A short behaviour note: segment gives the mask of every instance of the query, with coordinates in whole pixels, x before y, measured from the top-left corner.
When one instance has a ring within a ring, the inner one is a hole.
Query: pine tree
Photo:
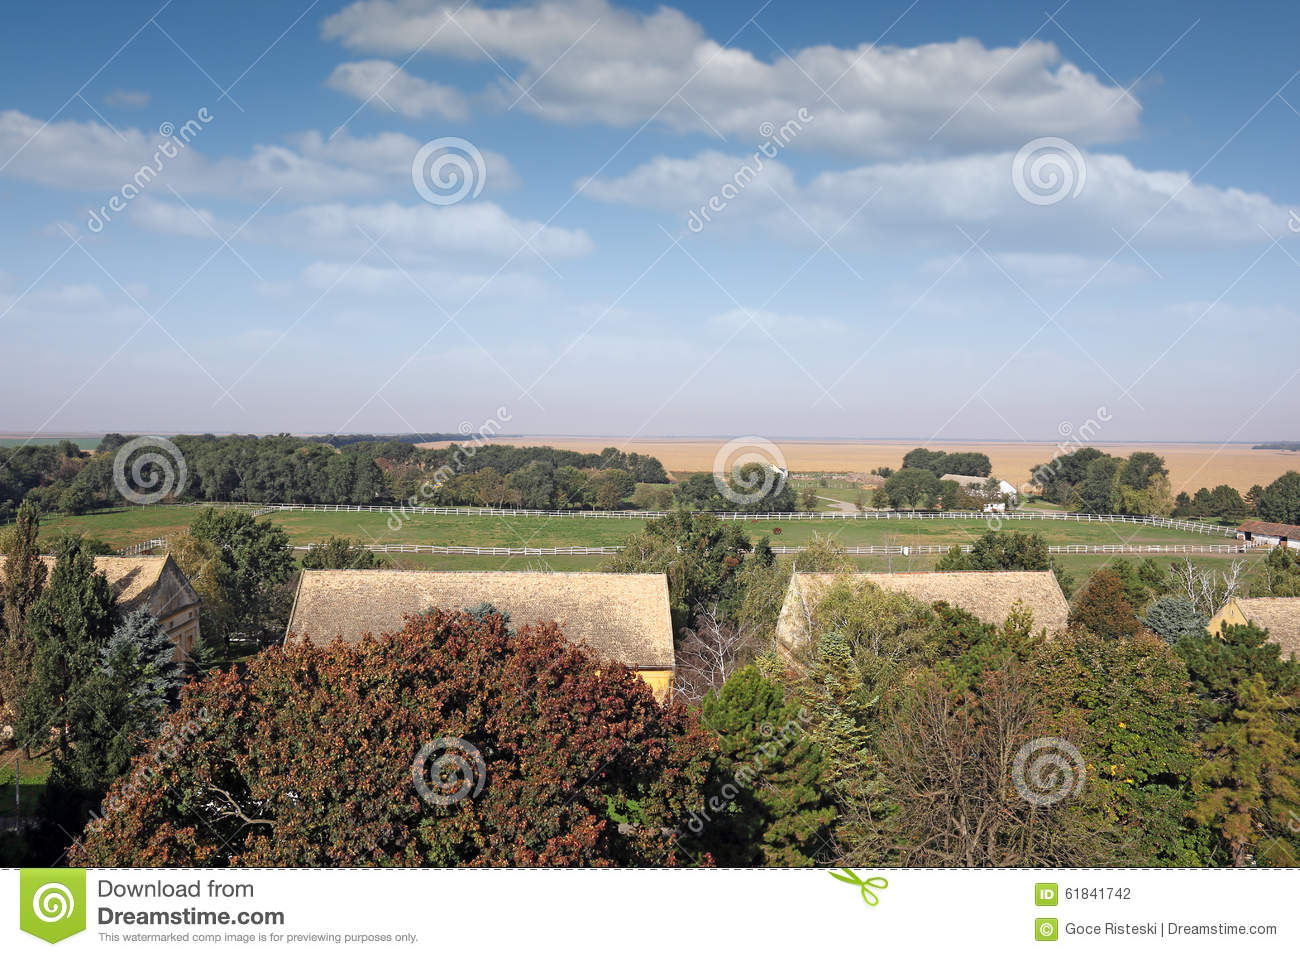
[[[823,795],[820,777],[823,763],[820,749],[811,740],[797,708],[787,703],[780,685],[763,677],[752,665],[737,672],[717,691],[706,694],[701,707],[702,722],[718,735],[723,795],[728,802],[727,810],[704,838],[718,863],[733,866],[761,864],[773,866],[806,866],[815,863],[835,812]]]
[[[1237,685],[1243,675],[1260,675],[1270,692],[1295,698],[1300,696],[1300,665],[1291,660],[1280,658],[1280,646],[1272,641],[1267,630],[1254,625],[1226,626],[1216,636],[1203,631],[1180,639],[1174,648],[1187,664],[1191,691],[1201,700],[1201,718],[1206,724],[1225,720],[1236,703]]]
[[[19,509],[16,522],[6,541],[4,570],[0,580],[0,643],[0,694],[4,703],[13,706],[22,698],[31,679],[33,650],[27,619],[32,606],[40,596],[47,578],[47,569],[38,552],[39,515],[34,505],[25,502]]]
[[[1295,698],[1271,693],[1263,676],[1256,675],[1237,684],[1231,716],[1215,724],[1203,736],[1200,745],[1209,758],[1193,773],[1193,783],[1200,795],[1190,814],[1193,820],[1217,825],[1234,867],[1256,862],[1293,866],[1300,862],[1300,844],[1285,823],[1300,820],[1300,745],[1296,739],[1294,718],[1288,721],[1286,712],[1295,710]]]
[[[868,863],[862,856],[872,836],[871,822],[883,812],[879,764],[873,744],[873,733],[879,721],[875,698],[871,697],[853,657],[849,642],[838,632],[829,632],[819,640],[815,661],[801,686],[801,702],[808,713],[811,735],[822,751],[824,764],[822,779],[828,794],[834,801],[839,811],[835,837],[851,864]]]

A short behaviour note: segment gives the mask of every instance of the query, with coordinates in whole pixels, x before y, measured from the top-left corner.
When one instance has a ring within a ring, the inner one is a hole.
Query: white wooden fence
[[[436,545],[394,543],[369,545],[370,551],[382,554],[419,554],[497,556],[607,556],[619,553],[623,546],[571,546],[535,547]],[[1246,552],[1252,543],[1240,542],[1228,544],[1172,544],[1166,545],[1082,544],[1050,545],[1047,551],[1052,554],[1238,554]],[[846,546],[842,550],[848,555],[881,555],[900,556],[945,554],[954,546],[930,544],[926,545],[868,545]],[[165,539],[153,539],[122,550],[117,554],[127,557],[167,547]],[[776,545],[771,550],[777,554],[794,554],[804,551],[807,546],[791,545]],[[315,546],[311,544],[289,546],[290,550],[304,552]],[[964,553],[972,550],[970,543],[958,546]]]
[[[869,511],[863,512],[782,512],[758,513],[713,512],[722,521],[880,521],[903,520],[977,520],[997,523],[1021,521],[1059,521],[1081,523],[1131,524],[1188,531],[1216,536],[1235,537],[1236,528],[1163,517],[1022,510],[999,512],[965,511]],[[370,505],[274,503],[178,503],[168,507],[255,508],[255,516],[281,511],[383,513],[400,520],[417,515],[457,515],[503,517],[534,517],[576,519],[646,519],[667,517],[671,512],[644,510],[547,510],[454,506]]]

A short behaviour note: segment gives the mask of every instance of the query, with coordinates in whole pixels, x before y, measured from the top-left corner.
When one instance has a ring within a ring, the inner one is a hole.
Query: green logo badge
[[[842,868],[840,873],[833,871],[829,872],[832,877],[842,882],[850,884],[859,888],[863,901],[870,906],[876,906],[879,902],[879,898],[873,889],[882,890],[888,888],[888,880],[880,876],[874,876],[867,878],[861,878],[848,868]]]
[[[1058,918],[1039,918],[1035,920],[1034,931],[1035,941],[1057,941],[1059,936]]]
[[[22,869],[20,875],[19,926],[23,931],[51,943],[57,943],[86,929],[86,875],[84,870],[59,868],[55,869]]]
[[[1059,902],[1058,887],[1057,883],[1037,883],[1035,886],[1035,892],[1034,901],[1036,906],[1057,906]]]

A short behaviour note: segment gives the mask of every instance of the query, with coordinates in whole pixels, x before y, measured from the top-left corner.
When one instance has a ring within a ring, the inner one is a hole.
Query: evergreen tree
[[[1258,674],[1237,684],[1230,716],[1210,727],[1200,743],[1208,758],[1192,775],[1199,797],[1189,816],[1195,821],[1217,825],[1233,866],[1245,866],[1253,862],[1281,866],[1296,866],[1300,861],[1300,842],[1286,823],[1300,820],[1300,744],[1296,740],[1295,697],[1273,694],[1264,678]]]
[[[11,707],[21,699],[31,679],[33,651],[28,625],[29,612],[43,590],[47,576],[47,568],[40,556],[38,547],[39,515],[35,507],[25,502],[19,509],[15,526],[6,537],[3,575],[0,579],[0,692],[3,702]]]
[[[1169,595],[1157,599],[1151,606],[1142,620],[1146,626],[1171,645],[1176,644],[1182,636],[1199,634],[1205,629],[1207,622],[1187,599],[1177,595]]]
[[[824,845],[835,810],[821,793],[822,753],[809,738],[797,708],[787,703],[780,685],[766,678],[752,665],[734,674],[720,690],[706,694],[701,709],[702,722],[719,736],[719,765],[723,781],[722,797],[729,802],[725,815],[711,825],[704,843],[711,848],[718,863],[730,866],[756,865],[805,866],[815,863],[818,852]]]
[[[801,703],[808,714],[810,734],[823,754],[823,785],[837,807],[835,838],[843,859],[853,865],[875,863],[870,846],[873,834],[870,824],[884,812],[879,756],[873,746],[874,732],[879,723],[878,696],[871,694],[854,662],[851,645],[839,632],[828,632],[819,640],[813,665],[800,685]]]
[[[131,612],[113,632],[100,655],[96,670],[86,683],[84,691],[68,700],[65,742],[54,755],[43,808],[45,817],[73,834],[83,826],[90,811],[100,803],[111,784],[127,770],[132,759],[157,732],[160,721],[178,702],[182,671],[176,660],[176,647],[156,619],[144,608]]]
[[[1243,675],[1260,675],[1270,692],[1295,697],[1300,694],[1300,664],[1280,657],[1280,646],[1269,641],[1269,632],[1254,625],[1226,626],[1217,636],[1204,632],[1183,636],[1174,648],[1187,664],[1191,691],[1200,699],[1203,722],[1211,723],[1225,720],[1236,700],[1237,685]]]
[[[77,538],[67,536],[58,547],[56,563],[46,588],[31,608],[28,620],[32,641],[33,662],[32,679],[19,703],[19,735],[33,744],[45,742],[50,728],[61,722],[73,697],[83,692],[96,671],[101,654],[112,633],[116,615],[112,591],[104,575],[95,571],[92,557],[86,554]],[[68,744],[65,731],[60,730],[59,751],[66,751]]]

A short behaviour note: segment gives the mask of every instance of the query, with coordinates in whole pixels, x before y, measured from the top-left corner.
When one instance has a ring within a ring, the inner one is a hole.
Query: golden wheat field
[[[1110,454],[1126,456],[1137,450],[1153,451],[1165,458],[1175,492],[1227,484],[1244,492],[1255,484],[1266,485],[1284,472],[1300,468],[1300,453],[1252,449],[1248,444],[1120,443],[1095,445]],[[545,445],[582,452],[594,452],[610,446],[657,457],[670,472],[712,471],[718,451],[730,440],[726,438],[648,438],[629,440],[616,437],[577,437],[542,435],[493,440],[506,445]],[[791,471],[842,472],[867,472],[878,466],[898,467],[904,454],[921,443],[916,441],[788,440],[772,440]],[[933,442],[928,447],[950,452],[981,451],[989,455],[995,476],[1019,485],[1028,480],[1032,468],[1057,456],[1063,450],[1055,444],[996,441],[978,442]],[[432,447],[447,443],[427,443]]]

